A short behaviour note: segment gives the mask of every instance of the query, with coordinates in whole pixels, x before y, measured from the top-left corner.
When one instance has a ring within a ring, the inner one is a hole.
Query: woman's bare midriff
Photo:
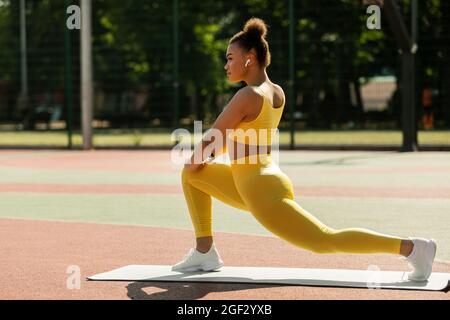
[[[244,144],[234,141],[230,142],[233,144],[233,148],[228,147],[228,154],[230,158],[230,160],[235,160],[253,155],[258,154],[270,154],[271,152],[271,146],[269,145],[259,145],[261,146]]]

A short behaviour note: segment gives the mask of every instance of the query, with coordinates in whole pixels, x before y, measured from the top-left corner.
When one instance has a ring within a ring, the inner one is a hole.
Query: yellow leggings
[[[402,238],[390,236],[360,228],[352,228],[337,230],[327,226],[312,215],[295,202],[292,182],[273,160],[271,155],[264,155],[259,158],[256,154],[244,158],[245,164],[232,161],[230,165],[221,163],[211,163],[194,172],[182,170],[182,186],[197,239],[201,237],[213,236],[212,227],[212,197],[217,199],[231,206],[250,212],[264,227],[277,236],[298,247],[318,253],[384,253],[399,254]],[[247,161],[251,158],[256,159],[256,163]]]

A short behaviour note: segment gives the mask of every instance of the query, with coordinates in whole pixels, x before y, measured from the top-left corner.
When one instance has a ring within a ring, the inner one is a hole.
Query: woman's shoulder
[[[251,104],[257,103],[262,101],[264,96],[263,95],[260,89],[256,86],[246,86],[238,90],[238,91],[235,95],[236,98],[241,99],[247,101]]]
[[[282,87],[281,86],[277,84],[273,84],[276,89],[283,95],[284,95],[284,91]]]
[[[274,91],[279,95],[283,97],[285,96],[284,90],[283,89],[280,85],[273,83]]]
[[[264,99],[262,95],[258,91],[255,87],[250,86],[246,86],[238,90],[233,96],[227,106],[232,106],[230,107],[234,109],[239,110],[239,114],[243,115],[244,118],[251,114],[255,113],[255,106],[262,105]]]
[[[239,93],[242,95],[250,96],[254,96],[261,95],[261,91],[259,87],[257,86],[251,86],[249,85],[244,87],[239,90],[238,90],[237,94]]]
[[[285,103],[285,99],[286,100],[284,91],[280,85],[273,83],[272,82],[273,90],[273,102],[274,106],[276,105],[280,105]]]
[[[281,86],[277,84],[271,83],[271,87],[270,89],[266,87],[262,88],[259,86],[246,86],[238,90],[235,95],[234,98],[241,101],[246,101],[251,105],[256,106],[260,105],[264,100],[264,98],[269,99],[267,100],[273,101],[278,105],[281,100],[281,102],[285,100],[285,95],[283,90]]]

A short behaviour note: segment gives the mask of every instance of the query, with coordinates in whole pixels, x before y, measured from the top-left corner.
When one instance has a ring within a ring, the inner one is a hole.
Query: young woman
[[[244,29],[232,37],[226,52],[227,63],[224,67],[229,81],[234,83],[244,81],[248,85],[239,90],[216,120],[212,129],[222,134],[220,139],[214,136],[214,140],[206,134],[196,147],[191,157],[182,170],[182,186],[196,235],[197,247],[190,250],[185,259],[172,267],[172,271],[211,271],[222,267],[223,263],[213,243],[212,220],[212,196],[234,207],[248,211],[266,228],[279,237],[298,247],[318,253],[386,253],[398,255],[409,263],[414,270],[408,274],[409,279],[419,281],[428,279],[431,273],[437,245],[433,239],[395,237],[360,228],[337,230],[327,226],[295,202],[292,183],[273,160],[271,150],[271,130],[277,128],[282,115],[285,103],[284,92],[280,86],[271,82],[266,71],[271,59],[268,44],[266,40],[267,27],[261,19],[253,18],[246,22]],[[212,144],[214,157],[228,151],[231,164],[212,163],[205,152]],[[258,138],[249,143],[241,137],[251,137],[247,133],[252,130],[256,132]],[[241,154],[229,151],[244,150]],[[235,129],[229,136],[230,129]],[[232,148],[228,147],[230,140]]]

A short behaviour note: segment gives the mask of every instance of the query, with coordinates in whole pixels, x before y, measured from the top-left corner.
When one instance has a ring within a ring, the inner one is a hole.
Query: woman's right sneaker
[[[182,261],[176,264],[172,267],[172,271],[184,272],[203,271],[212,271],[218,269],[224,265],[224,264],[220,257],[218,252],[213,244],[208,252],[202,253],[193,248],[189,252]]]
[[[408,273],[408,280],[415,281],[424,281],[428,279],[432,272],[432,267],[436,252],[437,247],[436,243],[434,239],[430,239],[430,240],[422,238],[409,237],[410,240],[412,240],[414,245],[411,254],[407,257],[401,257],[402,260],[406,260],[413,269],[413,271]]]

